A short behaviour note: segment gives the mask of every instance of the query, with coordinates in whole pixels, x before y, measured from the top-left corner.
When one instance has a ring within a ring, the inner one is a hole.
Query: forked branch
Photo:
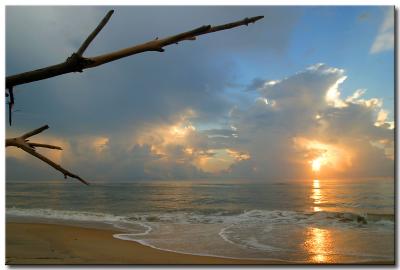
[[[6,147],[12,146],[17,147],[43,161],[62,173],[66,179],[68,176],[77,179],[88,186],[90,184],[84,180],[80,177],[70,172],[46,157],[36,152],[35,148],[37,147],[53,149],[62,150],[62,148],[58,146],[48,145],[50,144],[44,144],[29,142],[28,138],[40,133],[49,128],[48,125],[46,125],[25,134],[19,137],[11,138],[6,138]]]
[[[78,50],[69,57],[63,62],[59,64],[11,76],[6,77],[6,94],[9,98],[8,104],[9,114],[9,122],[11,126],[12,109],[15,102],[13,88],[17,85],[28,83],[53,77],[72,72],[81,72],[85,69],[91,68],[113,61],[136,54],[151,51],[164,52],[164,47],[173,44],[177,44],[182,41],[191,40],[196,40],[197,36],[225,30],[256,22],[265,16],[257,16],[217,26],[206,25],[189,31],[161,39],[157,38],[148,42],[105,54],[93,57],[83,57],[83,54],[90,44],[107,23],[112,15],[114,11],[110,10],[106,15],[92,33],[87,37]],[[36,152],[35,148],[38,147],[61,150],[61,147],[45,144],[35,143],[29,142],[28,138],[48,129],[47,125],[16,138],[6,139],[6,147],[11,146],[17,147],[43,161],[62,173],[63,173],[65,178],[68,176],[75,178],[87,185],[89,184],[78,176],[66,170],[59,165],[42,155]]]
[[[83,57],[82,55],[86,49],[112,16],[113,12],[111,9],[96,28],[83,43],[80,48],[63,62],[59,64],[19,74],[6,77],[6,88],[10,90],[17,85],[28,83],[53,77],[72,72],[81,72],[85,69],[91,68],[135,54],[151,51],[163,52],[164,48],[163,47],[183,41],[188,40],[195,40],[197,36],[229,29],[256,22],[265,16],[258,16],[244,19],[226,24],[216,26],[206,25],[186,32],[160,39],[157,38],[151,41],[109,53],[93,57]]]

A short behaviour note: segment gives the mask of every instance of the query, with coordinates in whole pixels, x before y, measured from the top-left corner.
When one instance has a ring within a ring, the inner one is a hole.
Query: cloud
[[[370,52],[372,54],[374,54],[389,50],[392,50],[394,47],[394,8],[392,7],[388,7],[385,12],[384,18],[379,30],[379,31],[371,47]]]
[[[247,86],[245,91],[252,91],[257,90],[261,87],[262,87],[265,81],[266,80],[264,80],[260,78],[256,78],[254,79],[253,79],[251,83]]]
[[[53,152],[47,151],[45,154],[72,171],[78,172],[83,178],[92,177],[96,180],[106,180],[113,179],[124,180],[163,179],[194,179],[208,177],[212,174],[219,173],[228,169],[233,163],[250,158],[246,152],[240,152],[230,147],[229,139],[233,138],[234,131],[230,129],[212,129],[200,131],[193,126],[191,119],[197,115],[193,110],[186,110],[177,114],[170,123],[147,123],[137,127],[133,130],[124,134],[96,135],[80,135],[68,138],[64,143],[61,138],[42,136],[41,139],[58,145],[62,145],[64,150]],[[12,166],[25,162],[32,164],[29,168],[33,168],[38,161],[16,149],[10,148],[7,152],[7,165]],[[12,175],[20,178],[20,174],[15,174],[13,169]],[[47,176],[42,176],[42,180],[49,180]]]
[[[110,130],[124,130],[128,127],[140,125],[147,122],[166,122],[177,113],[188,108],[197,110],[199,121],[216,120],[230,108],[230,100],[224,96],[223,90],[233,75],[234,59],[256,50],[283,52],[290,40],[290,34],[299,15],[295,8],[269,7],[154,7],[136,6],[134,7],[115,7],[115,13],[109,22],[89,47],[85,55],[92,56],[134,45],[139,43],[189,30],[208,23],[219,24],[261,14],[265,15],[266,19],[250,26],[201,36],[195,41],[182,42],[175,46],[168,46],[164,53],[150,52],[123,59],[97,68],[16,87],[15,92],[16,102],[15,109],[20,110],[14,114],[14,122],[23,127],[28,127],[46,122],[60,135],[75,135],[79,133],[106,133]],[[13,74],[58,63],[62,61],[79,47],[81,43],[104,15],[110,7],[7,7],[6,23],[7,27],[6,34],[7,74]],[[70,18],[80,18],[78,22]],[[42,106],[45,99],[47,106]]]
[[[394,122],[389,120],[389,116],[380,99],[376,98],[364,99],[367,89],[359,89],[347,97],[342,97],[341,88],[347,77],[345,70],[328,66],[324,64],[315,64],[291,76],[275,81],[265,80],[258,86],[258,96],[250,106],[236,106],[229,114],[225,128],[200,129],[196,126],[197,112],[192,109],[185,109],[170,117],[168,121],[161,123],[157,121],[143,123],[121,133],[71,136],[67,139],[52,137],[55,144],[63,143],[65,150],[61,152],[59,159],[63,165],[83,176],[90,176],[97,180],[116,179],[130,181],[137,179],[189,179],[219,177],[235,177],[258,178],[268,181],[275,179],[306,177],[312,174],[312,163],[317,159],[321,166],[320,177],[355,176],[359,177],[380,176],[392,176],[394,165]],[[8,167],[26,159],[8,153]]]
[[[201,36],[198,40],[167,47],[164,53],[145,53],[80,73],[67,75],[16,87],[16,109],[13,126],[6,128],[8,136],[16,136],[46,123],[52,128],[34,138],[63,146],[64,150],[45,153],[57,159],[63,166],[89,180],[97,180],[176,179],[226,177],[256,177],[268,180],[280,178],[305,176],[310,173],[310,161],[321,156],[326,158],[321,170],[325,175],[343,174],[363,176],[391,174],[393,165],[393,124],[380,98],[364,99],[365,90],[358,90],[348,97],[343,97],[341,89],[347,78],[345,70],[321,64],[317,64],[290,76],[273,80],[255,78],[247,90],[238,94],[225,89],[235,85],[236,68],[235,61],[256,59],[286,53],[294,26],[301,13],[301,9],[276,7],[116,7],[114,16],[88,49],[87,55],[95,55],[194,28],[205,23],[218,24],[255,15],[265,15],[265,19],[253,25],[219,33]],[[63,60],[74,51],[107,11],[107,7],[7,7],[6,26],[7,75],[57,63]],[[41,180],[61,178],[60,174],[38,160],[7,148],[7,179],[27,180],[35,178]],[[81,18],[78,23],[70,18]],[[126,27],[140,25],[147,27]],[[386,25],[381,28],[388,32]],[[23,174],[20,169],[25,165]]]
[[[190,110],[197,113],[190,119],[200,124],[224,122],[232,102],[223,92],[233,74],[232,56],[241,57],[249,51],[264,50],[282,54],[290,40],[290,34],[299,15],[297,9],[274,7],[135,7],[116,7],[113,17],[93,42],[85,54],[89,56],[100,54],[184,31],[209,23],[219,24],[261,14],[266,16],[265,21],[249,26],[199,37],[196,41],[182,42],[178,45],[167,47],[165,53],[145,53],[121,60],[81,73],[69,74],[16,87],[14,91],[16,99],[13,128],[7,127],[7,132],[17,129],[25,132],[44,124],[49,124],[52,136],[68,143],[68,147],[60,153],[62,165],[84,177],[99,179],[181,178],[205,177],[210,171],[216,172],[228,167],[237,160],[227,149],[237,151],[229,145],[232,135],[222,129],[209,131],[184,129],[187,120],[180,118]],[[6,34],[7,74],[13,74],[61,62],[79,47],[84,38],[90,33],[110,7],[7,7]],[[6,178],[12,178],[15,171],[12,167]],[[43,180],[58,174],[49,173]],[[8,162],[7,166],[14,166],[15,162]],[[179,137],[180,133],[186,132],[185,136]],[[70,18],[80,18],[78,22]],[[126,27],[140,25],[146,27]],[[222,168],[218,169],[217,161]]]
[[[350,96],[346,98],[341,98],[341,86],[345,81],[347,77],[345,70],[328,66],[324,64],[316,64],[302,71],[272,83],[266,80],[262,87],[258,89],[260,95],[249,108],[237,109],[233,111],[231,124],[237,128],[238,138],[243,138],[233,144],[236,149],[246,149],[251,158],[241,163],[232,165],[230,175],[241,175],[245,172],[250,176],[269,180],[287,178],[305,177],[312,174],[311,165],[313,160],[320,159],[322,169],[319,175],[328,177],[347,176],[367,177],[372,176],[393,176],[394,161],[393,161],[394,123],[388,119],[387,113],[383,108],[383,101],[377,98],[363,99],[366,90],[357,90]]]

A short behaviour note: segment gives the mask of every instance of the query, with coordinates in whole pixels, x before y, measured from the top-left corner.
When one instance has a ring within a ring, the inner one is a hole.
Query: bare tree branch
[[[196,40],[197,36],[229,29],[255,22],[265,17],[261,16],[252,17],[222,25],[215,26],[207,25],[182,33],[161,39],[156,39],[142,44],[101,55],[93,57],[83,57],[83,54],[90,44],[107,23],[111,17],[114,11],[110,10],[99,24],[81,45],[79,49],[63,62],[55,65],[6,77],[6,90],[7,88],[6,96],[9,97],[8,105],[9,113],[9,123],[12,124],[12,109],[15,102],[14,99],[13,87],[17,85],[28,83],[53,77],[72,72],[81,72],[85,69],[91,68],[113,61],[136,54],[149,51],[165,52],[163,47],[183,41],[188,40]],[[85,180],[63,168],[51,160],[36,152],[35,147],[63,150],[61,147],[45,144],[29,142],[28,138],[44,131],[50,127],[46,125],[27,133],[19,137],[6,139],[6,147],[11,146],[17,147],[43,161],[64,174],[65,179],[69,176],[77,179],[83,183],[89,185]]]
[[[49,126],[47,125],[45,125],[39,128],[29,132],[22,135],[21,138],[26,139],[33,136],[38,134],[49,128]]]
[[[138,45],[102,55],[93,57],[82,57],[82,54],[90,43],[101,29],[102,29],[112,15],[112,11],[110,11],[98,26],[85,41],[76,53],[74,53],[62,63],[55,65],[7,77],[6,80],[6,88],[10,89],[14,86],[41,80],[68,73],[75,72],[82,72],[84,69],[91,68],[132,55],[149,51],[157,51],[162,52],[164,51],[163,47],[183,41],[188,40],[195,40],[197,36],[233,28],[255,22],[263,18],[265,16],[257,16],[226,24],[212,27],[209,25],[204,26],[172,36],[161,39],[157,39]]]
[[[110,10],[99,24],[96,28],[88,37],[81,46],[76,53],[78,56],[82,56],[84,52],[93,40],[106,24],[109,20],[114,12],[114,10]]]
[[[149,51],[155,51],[164,52],[163,47],[180,42],[186,40],[196,40],[196,37],[202,35],[225,30],[237,27],[243,25],[247,25],[250,23],[254,23],[259,20],[265,16],[257,16],[250,18],[246,18],[242,20],[226,24],[212,27],[211,25],[206,25],[192,30],[187,32],[172,36],[162,39],[156,39],[152,41],[117,51],[111,53],[89,58],[87,59],[92,63],[89,63],[88,67],[94,67],[106,63],[117,60],[121,58],[144,52]]]
[[[80,177],[70,172],[46,157],[36,152],[35,147],[40,147],[61,150],[63,148],[47,144],[33,143],[26,139],[44,131],[49,128],[48,125],[46,125],[25,134],[19,137],[11,138],[6,138],[6,147],[12,146],[17,147],[43,161],[62,173],[66,179],[68,176],[77,179],[88,186],[90,184],[84,180]]]
[[[62,148],[58,146],[49,145],[49,144],[33,143],[28,143],[29,146],[34,149],[37,147],[42,148],[47,148],[51,149],[62,150]]]

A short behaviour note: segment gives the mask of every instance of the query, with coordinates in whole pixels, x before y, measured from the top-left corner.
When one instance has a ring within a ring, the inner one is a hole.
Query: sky
[[[254,6],[250,7],[198,6],[148,7],[144,6],[90,7],[8,7],[6,11],[6,75],[12,75],[62,62],[77,49],[110,8],[116,11],[109,22],[88,48],[83,56],[93,56],[186,31],[207,24],[216,25],[260,15],[266,16],[255,24],[201,36],[195,41],[186,41],[165,48],[165,52],[146,52],[77,73],[69,74],[15,87],[14,125],[6,127],[6,137],[15,137],[48,123],[50,129],[32,138],[34,142],[45,142],[61,146],[64,150],[39,150],[45,155],[88,181],[125,181],[174,179],[235,178],[270,181],[316,177],[394,177],[394,7],[384,6],[300,7]],[[6,151],[6,181],[63,179],[62,175],[46,164],[15,148],[8,147]]]

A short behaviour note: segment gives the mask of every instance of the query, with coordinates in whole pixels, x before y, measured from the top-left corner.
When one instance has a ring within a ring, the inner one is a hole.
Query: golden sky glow
[[[133,57],[121,62],[115,62],[116,69],[95,69],[96,80],[89,76],[67,77],[57,82],[57,92],[52,84],[41,85],[41,92],[46,98],[46,103],[55,106],[39,106],[41,99],[35,91],[23,90],[14,97],[19,100],[15,109],[14,125],[6,127],[7,137],[17,136],[44,124],[49,124],[51,129],[31,139],[63,146],[64,151],[48,150],[48,157],[83,177],[85,173],[92,179],[102,178],[139,179],[145,177],[192,179],[218,176],[222,178],[239,177],[269,181],[281,179],[353,177],[394,176],[394,121],[395,115],[393,93],[393,43],[384,41],[383,56],[376,50],[373,31],[356,31],[351,33],[364,41],[363,49],[349,39],[343,39],[343,31],[327,31],[321,26],[316,34],[323,36],[303,51],[312,52],[316,48],[324,48],[324,57],[303,57],[304,52],[294,49],[294,44],[305,41],[304,37],[291,35],[303,13],[303,8],[297,10],[266,7],[252,7],[253,12],[263,10],[259,15],[273,13],[280,16],[269,16],[250,28],[224,31],[198,43],[187,43],[167,49],[167,54]],[[26,70],[23,54],[26,45],[35,57],[33,65],[40,66],[41,53],[53,54],[51,59],[59,59],[65,45],[72,44],[84,34],[62,35],[57,46],[45,41],[71,30],[71,16],[75,16],[79,9],[27,8],[9,8],[7,19],[7,33],[15,33],[7,39],[7,72]],[[372,10],[374,20],[359,21],[357,16],[364,13],[364,8],[356,8],[339,20],[357,28],[380,29],[380,18],[393,18],[393,9],[379,7]],[[163,32],[176,34],[193,24],[195,19],[224,24],[224,17],[219,23],[212,8],[201,8],[194,17],[182,12],[179,31],[175,20],[162,20]],[[6,165],[11,179],[17,176],[23,162],[31,162],[20,149],[7,147],[7,158],[14,159]],[[277,48],[290,48],[284,54],[297,55],[291,68],[286,67],[286,58],[277,57],[266,60],[263,56],[274,53]],[[24,35],[33,39],[28,43],[21,33],[31,33],[29,26],[37,29],[48,24],[48,15],[59,22],[42,32],[47,38],[36,35]],[[79,24],[80,29],[91,29],[94,17],[104,17],[104,7],[91,8],[90,14],[94,16]],[[337,58],[337,46],[325,38],[346,42],[346,59],[356,59],[350,63]],[[227,57],[217,48],[221,40],[230,45],[229,53],[235,54],[235,65],[226,64]],[[104,48],[124,46],[126,36],[121,36],[104,40]],[[40,162],[25,169],[40,173],[42,178],[52,177],[48,170],[38,170]],[[224,8],[224,16],[240,19],[237,8]],[[123,11],[121,22],[125,21],[133,25],[138,18]],[[147,31],[138,31],[133,39],[146,41],[149,37]],[[319,10],[311,8],[316,23],[328,23],[320,19]],[[368,58],[381,60],[374,62],[374,68],[366,69],[364,63]],[[120,25],[110,22],[106,29],[121,29]],[[47,140],[48,136],[58,137],[63,143]],[[20,16],[29,18],[33,24],[22,23]],[[156,22],[149,31],[160,31]],[[142,12],[153,14],[147,6]],[[368,51],[373,42],[375,50]],[[212,50],[216,57],[209,57]],[[174,12],[180,16],[178,7]]]
[[[314,159],[311,163],[312,169],[315,173],[316,172],[320,171],[321,165],[322,163],[321,158],[316,158],[318,159]]]
[[[97,137],[93,139],[92,144],[93,147],[96,152],[99,153],[103,152],[106,149],[109,142],[109,138],[105,137]]]
[[[295,146],[304,152],[304,156],[306,165],[310,166],[311,171],[315,172],[319,172],[326,169],[327,170],[336,169],[334,170],[342,171],[352,166],[353,156],[351,151],[346,147],[341,145],[335,144],[329,144],[321,142],[317,140],[313,140],[302,137],[298,137],[294,138],[294,142]]]
[[[290,170],[284,170],[279,173],[296,172],[297,176],[303,176],[334,177],[347,171],[363,171],[359,164],[366,167],[369,161],[362,160],[366,156],[364,149],[371,146],[380,150],[388,160],[394,160],[394,143],[392,138],[382,133],[393,128],[395,123],[388,121],[388,112],[382,108],[382,101],[378,98],[362,99],[365,90],[360,89],[346,99],[341,99],[339,86],[346,78],[340,69],[317,66],[311,68],[312,72],[321,69],[322,74],[335,74],[336,82],[327,84],[328,88],[321,97],[336,113],[335,115],[323,108],[327,105],[316,107],[308,116],[310,120],[304,132],[291,132],[288,124],[288,134],[297,134],[297,137],[282,138],[268,129],[260,129],[261,125],[252,130],[252,120],[247,120],[247,117],[239,118],[223,127],[209,126],[196,122],[198,115],[193,109],[186,109],[176,114],[166,122],[145,123],[132,128],[132,135],[128,138],[127,147],[115,150],[120,152],[115,154],[111,148],[121,145],[121,137],[114,138],[108,133],[79,137],[70,142],[77,146],[70,149],[69,142],[60,142],[54,137],[53,144],[63,146],[64,151],[48,151],[48,156],[57,162],[78,162],[75,156],[87,155],[86,161],[100,160],[110,162],[122,152],[126,151],[126,160],[131,163],[142,159],[144,165],[138,166],[149,174],[163,172],[168,168],[190,175],[205,172],[217,175],[226,173],[235,174],[241,170],[253,175],[262,177],[282,168],[281,163],[290,166]],[[297,106],[309,107],[310,103],[301,104],[302,98],[293,103],[291,97],[274,96],[270,93],[272,97],[262,96],[256,99],[256,106],[248,114],[258,120],[257,115],[272,115],[290,105],[290,109]],[[348,120],[353,112],[358,114],[357,119],[366,119],[365,115],[370,113],[370,122],[366,123],[362,122],[360,127],[365,128],[370,125],[372,136],[363,136],[368,129],[358,129],[351,125],[352,131],[344,134],[335,131],[337,125],[349,129]],[[26,155],[17,149],[9,148],[6,155],[20,159],[24,159]],[[285,83],[275,81],[265,84],[270,87]],[[274,107],[277,103],[277,107],[273,110],[266,109],[265,105]],[[51,142],[50,138],[41,136],[47,143]],[[243,114],[243,112],[231,110],[230,118],[233,112]],[[326,131],[334,126],[332,134]],[[245,160],[250,161],[233,166]],[[282,122],[293,121],[289,118]],[[294,121],[292,126],[297,127]],[[308,126],[311,122],[314,126]],[[70,151],[75,151],[74,155]]]
[[[205,145],[202,142],[207,140],[207,135],[202,134],[192,123],[189,119],[195,114],[190,110],[182,115],[175,123],[168,125],[149,126],[143,129],[143,132],[133,138],[132,147],[137,144],[142,145],[149,145],[152,153],[158,155],[162,160],[180,163],[189,163],[206,172],[213,173],[217,173],[223,171],[228,170],[232,164],[240,161],[249,159],[250,155],[246,152],[239,151],[232,148],[215,148]]]

